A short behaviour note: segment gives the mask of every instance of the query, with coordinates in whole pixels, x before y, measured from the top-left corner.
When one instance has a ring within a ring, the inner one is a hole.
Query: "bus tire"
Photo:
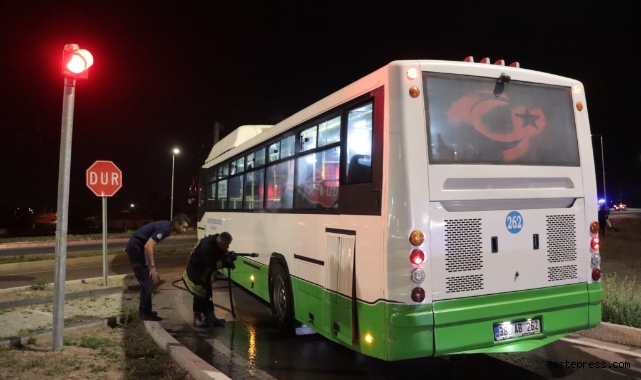
[[[281,328],[288,329],[293,329],[293,323],[294,319],[292,287],[289,275],[282,265],[277,260],[273,265],[272,273],[270,282],[270,302],[273,319]]]

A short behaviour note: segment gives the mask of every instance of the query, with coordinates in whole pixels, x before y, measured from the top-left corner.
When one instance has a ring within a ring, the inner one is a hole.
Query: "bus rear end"
[[[405,259],[399,254],[400,242],[392,239],[388,246],[388,281],[390,292],[404,298],[408,309],[431,315],[431,319],[415,329],[418,335],[430,331],[433,355],[462,353],[527,351],[551,342],[571,332],[597,326],[601,317],[601,289],[598,251],[596,189],[589,126],[582,84],[576,81],[548,74],[500,65],[430,61],[402,62],[390,65],[391,90],[407,99],[390,103],[390,174],[395,167],[408,166],[407,177],[395,184],[392,173],[389,184],[390,197],[398,201],[406,197],[408,206],[405,210],[390,204],[390,214],[396,213],[400,228],[390,227],[389,236],[398,235],[404,227],[406,235],[424,235],[423,241],[405,242]],[[415,250],[425,253],[425,260],[419,263],[408,259]],[[403,126],[396,145],[392,124],[396,121]],[[397,277],[401,267],[410,272],[409,283]],[[395,160],[394,145],[406,154],[402,160]],[[400,356],[415,357],[416,353],[403,352]],[[421,74],[412,79],[412,69]]]

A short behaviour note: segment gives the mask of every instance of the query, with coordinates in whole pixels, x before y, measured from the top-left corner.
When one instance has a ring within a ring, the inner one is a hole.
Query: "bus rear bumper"
[[[590,284],[581,283],[575,284],[515,292],[434,302],[434,355],[473,353],[519,352],[531,350],[550,343],[569,333],[596,326],[600,321],[602,292],[601,283]],[[538,317],[541,321],[541,333],[502,341],[494,341],[494,325],[506,322],[521,321]]]

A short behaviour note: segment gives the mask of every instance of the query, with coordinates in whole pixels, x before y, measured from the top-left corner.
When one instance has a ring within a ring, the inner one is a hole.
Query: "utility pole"
[[[220,140],[220,131],[225,129],[225,127],[221,124],[217,122],[215,122],[214,125],[214,145],[218,143]]]

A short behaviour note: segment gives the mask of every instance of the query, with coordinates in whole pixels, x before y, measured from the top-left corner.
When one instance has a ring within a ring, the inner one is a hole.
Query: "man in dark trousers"
[[[232,237],[227,231],[222,233],[208,236],[200,239],[190,255],[184,272],[182,278],[186,287],[193,296],[193,306],[194,318],[193,325],[197,327],[209,327],[214,326],[223,327],[226,320],[216,318],[214,314],[214,305],[212,299],[212,285],[211,278],[213,273],[218,270],[224,268],[228,268],[235,269],[233,262],[236,258],[234,252],[227,252],[232,241]],[[205,317],[204,322],[202,318],[203,313]]]
[[[599,208],[598,213],[598,221],[600,228],[600,232],[599,236],[604,238],[605,234],[607,221],[609,211],[606,205],[603,205]]]
[[[163,320],[152,309],[153,276],[156,272],[153,250],[154,245],[160,242],[170,235],[172,231],[181,234],[185,233],[189,225],[189,219],[184,213],[178,213],[173,217],[172,221],[158,221],[146,224],[135,232],[129,241],[125,250],[131,263],[135,275],[141,286],[140,297],[139,315],[144,320],[158,321]]]

